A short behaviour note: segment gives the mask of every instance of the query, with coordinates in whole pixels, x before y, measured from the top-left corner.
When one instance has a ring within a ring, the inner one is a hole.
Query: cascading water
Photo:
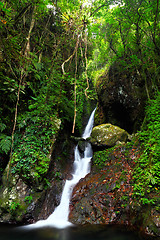
[[[25,227],[34,228],[39,227],[52,226],[58,228],[64,228],[73,224],[68,221],[69,211],[69,204],[72,193],[74,186],[78,183],[80,179],[85,177],[90,171],[90,163],[92,156],[92,151],[91,144],[87,142],[85,144],[85,149],[83,157],[81,156],[77,145],[74,152],[74,171],[72,175],[73,176],[71,180],[66,180],[63,190],[60,203],[59,205],[51,215],[45,220],[41,220],[33,224],[27,226]],[[94,121],[94,116],[95,112],[95,108],[89,119],[88,123],[82,136],[85,139],[89,137],[91,133],[93,127]]]
[[[97,108],[95,108],[92,113],[89,119],[88,123],[82,136],[82,138],[86,139],[90,137],[92,130],[94,122],[94,116],[96,109]]]

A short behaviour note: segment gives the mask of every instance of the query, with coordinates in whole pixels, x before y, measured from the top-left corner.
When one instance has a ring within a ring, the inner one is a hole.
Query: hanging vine
[[[77,110],[77,75],[76,77],[77,73],[77,52],[79,44],[79,37],[77,37],[76,49],[75,54],[75,66],[76,64],[75,71],[75,75],[74,90],[74,115],[73,124],[72,133],[74,133],[76,120]]]
[[[18,106],[20,98],[20,93],[23,79],[25,78],[25,73],[23,68],[21,71],[21,72],[19,84],[18,89],[17,96],[17,100],[15,108],[14,123],[12,131],[11,140],[11,145],[10,156],[7,168],[7,179],[8,179],[10,168],[11,161],[13,149],[14,141],[14,135],[16,127],[17,120],[18,110]]]
[[[16,127],[17,121],[18,110],[18,106],[20,98],[20,94],[22,83],[25,77],[26,77],[26,73],[24,65],[23,64],[20,74],[20,78],[18,88],[17,95],[17,99],[15,109],[14,122],[12,131],[11,140],[11,147],[9,160],[7,168],[7,180],[9,175],[10,170],[10,166],[12,157],[12,154],[14,142],[14,135]],[[31,23],[30,21],[30,26],[27,38],[26,37],[27,42],[25,46],[24,55],[25,58],[28,58],[30,53],[30,41],[31,33],[34,27],[35,23],[35,15],[36,5],[33,9]],[[14,75],[16,76],[15,72]]]
[[[73,134],[75,130],[77,111],[77,83],[78,61],[78,49],[80,49],[81,55],[82,66],[84,67],[85,77],[87,82],[87,86],[84,91],[86,98],[88,98],[87,91],[89,88],[89,81],[87,73],[87,49],[87,32],[86,23],[82,17],[80,16],[79,18],[80,20],[77,25],[77,17],[74,22],[74,17],[72,18],[69,18],[68,22],[66,24],[67,28],[67,32],[68,30],[69,23],[73,23],[69,26],[71,26],[70,30],[73,34],[72,39],[74,39],[76,34],[77,38],[74,50],[72,54],[63,62],[61,66],[63,75],[65,75],[66,74],[65,69],[65,63],[70,62],[69,64],[68,71],[71,64],[73,57],[75,57],[75,69],[74,80],[75,78],[74,85],[74,116],[73,121],[72,132]],[[82,43],[84,46],[84,52],[83,54]]]
[[[84,38],[85,46],[85,65],[86,63],[85,68],[85,74],[86,76],[87,86],[85,90],[85,95],[88,99],[87,91],[89,88],[89,81],[87,71],[88,66],[87,63],[87,29],[85,29],[85,40]]]

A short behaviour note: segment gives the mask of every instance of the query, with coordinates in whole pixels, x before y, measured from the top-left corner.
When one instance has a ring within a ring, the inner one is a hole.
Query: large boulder
[[[117,125],[129,132],[130,134],[139,130],[144,118],[144,112],[145,104],[147,97],[145,86],[145,82],[140,73],[137,69],[129,69],[125,68],[122,62],[114,62],[106,72],[97,80],[96,85],[96,89],[98,97],[98,107],[97,111],[98,115],[97,120],[97,125],[105,122],[109,122],[115,125]]]
[[[128,133],[123,129],[120,128],[120,127],[112,125],[113,124],[106,123],[108,124],[97,125],[99,126],[94,127],[91,134],[91,138],[90,141],[92,144],[93,145],[100,147],[111,147],[115,145],[116,145],[117,142],[126,142],[128,137]]]

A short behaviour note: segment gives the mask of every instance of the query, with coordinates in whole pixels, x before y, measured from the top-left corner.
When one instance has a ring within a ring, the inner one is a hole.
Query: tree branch
[[[65,72],[64,67],[65,63],[67,63],[75,54],[77,50],[78,46],[77,44],[79,44],[79,39],[78,37],[76,44],[73,54],[67,59],[62,63],[62,66],[61,64],[63,74],[65,75]]]
[[[90,18],[92,16],[102,8],[102,7],[107,6],[106,2],[105,4],[103,4],[96,9],[91,13]]]

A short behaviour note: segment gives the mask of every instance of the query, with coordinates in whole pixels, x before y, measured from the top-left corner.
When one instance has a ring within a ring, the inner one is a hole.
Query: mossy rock
[[[114,146],[119,142],[126,142],[128,138],[128,134],[125,130],[120,128],[120,127],[112,125],[108,123],[106,124],[99,125],[93,128],[90,141],[93,145],[105,147],[110,147]]]

